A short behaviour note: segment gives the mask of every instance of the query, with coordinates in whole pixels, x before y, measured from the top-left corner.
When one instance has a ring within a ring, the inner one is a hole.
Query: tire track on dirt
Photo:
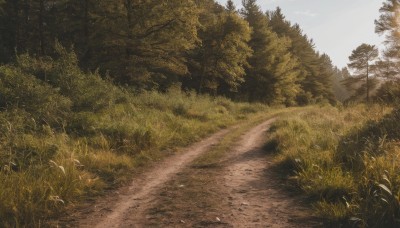
[[[135,179],[128,187],[113,195],[103,199],[94,206],[95,210],[87,215],[88,216],[78,222],[79,227],[93,227],[100,228],[123,227],[137,227],[136,221],[141,219],[151,203],[156,200],[156,192],[161,189],[163,185],[201,154],[205,152],[212,146],[219,142],[224,135],[235,127],[232,127],[227,129],[220,131],[205,139],[193,145],[155,165],[154,168],[144,173]]]
[[[223,186],[229,202],[228,204],[231,212],[226,221],[231,227],[318,227],[322,225],[311,216],[312,211],[304,206],[305,204],[302,199],[289,194],[284,189],[282,182],[273,168],[272,164],[273,156],[269,154],[263,147],[266,141],[266,133],[275,119],[271,119],[252,129],[242,136],[227,158],[223,178]]]
[[[322,226],[312,215],[311,209],[305,206],[303,199],[289,194],[285,189],[281,178],[277,177],[272,164],[273,155],[268,154],[263,147],[266,141],[266,133],[275,119],[273,118],[255,126],[239,137],[229,151],[220,162],[220,168],[203,170],[190,167],[195,159],[209,151],[226,136],[235,130],[238,126],[223,130],[193,145],[157,164],[153,168],[135,178],[131,185],[113,195],[109,196],[97,203],[95,210],[88,214],[87,218],[78,221],[80,227],[186,227],[192,226],[199,227],[318,227]],[[193,192],[191,188],[185,189],[186,185],[181,185],[186,181],[188,187],[195,176],[202,178],[201,182],[212,186],[197,185],[200,199],[189,199]],[[189,202],[179,198],[188,190]],[[218,202],[218,205],[214,207],[202,200]]]

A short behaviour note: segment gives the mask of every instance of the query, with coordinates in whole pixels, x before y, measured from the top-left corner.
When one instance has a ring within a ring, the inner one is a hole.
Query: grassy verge
[[[106,188],[114,188],[126,182],[131,176],[131,172],[167,155],[163,151],[187,145],[220,129],[245,120],[256,113],[265,111],[267,107],[262,105],[241,103],[235,103],[223,98],[216,98],[181,92],[179,87],[171,88],[167,93],[147,92],[138,94],[115,86],[95,73],[85,73],[80,70],[75,55],[59,46],[59,59],[42,58],[38,59],[25,55],[19,56],[16,63],[0,67],[0,227],[39,227],[69,208],[92,196],[102,194]]]
[[[370,107],[362,106],[343,108],[324,107],[320,108],[310,108],[298,115],[293,115],[278,121],[274,124],[270,144],[274,145],[277,153],[276,161],[281,169],[285,170],[311,200],[318,214],[330,224],[336,226],[342,225],[356,227],[398,227],[400,216],[400,178],[400,164],[398,158],[400,154],[399,144],[400,140],[399,129],[400,117],[399,112],[390,108],[376,105]]]

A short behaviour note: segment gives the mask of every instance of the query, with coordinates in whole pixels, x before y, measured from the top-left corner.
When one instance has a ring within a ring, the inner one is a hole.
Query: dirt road
[[[304,207],[301,200],[286,193],[281,186],[281,181],[277,178],[272,170],[270,161],[271,157],[262,148],[265,142],[265,133],[274,119],[271,119],[253,128],[239,138],[231,150],[224,158],[219,169],[202,170],[191,167],[191,163],[198,157],[207,152],[230,132],[232,128],[221,131],[202,141],[197,143],[170,157],[150,170],[141,175],[128,187],[98,201],[92,211],[88,212],[84,219],[80,220],[77,225],[81,227],[183,227],[312,227],[319,226],[310,215],[310,210]],[[196,187],[193,178],[197,176],[203,181]]]
[[[276,177],[276,173],[273,169],[271,160],[274,158],[263,149],[265,142],[265,132],[269,129],[270,123],[275,120],[270,120],[254,128],[244,135],[231,152],[226,163],[224,173],[224,184],[223,188],[228,196],[229,206],[231,213],[227,221],[227,223],[233,227],[318,227],[319,223],[312,218],[310,209],[306,208],[301,198],[292,196],[284,189],[282,180]]]

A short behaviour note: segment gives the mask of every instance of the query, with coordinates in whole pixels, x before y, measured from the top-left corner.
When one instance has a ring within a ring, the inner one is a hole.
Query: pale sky
[[[298,23],[303,30],[309,37],[313,39],[318,51],[329,54],[334,64],[340,68],[345,66],[348,62],[348,57],[354,49],[363,43],[380,46],[382,39],[375,32],[374,20],[379,18],[379,9],[384,1],[382,0],[258,0],[258,4],[262,7],[263,11],[270,10],[274,10],[277,6],[281,7],[283,13],[292,24]],[[241,8],[241,0],[234,0],[237,8]],[[216,0],[225,6],[226,0]]]

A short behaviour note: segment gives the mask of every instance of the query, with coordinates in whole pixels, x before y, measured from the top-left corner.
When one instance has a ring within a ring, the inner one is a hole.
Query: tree
[[[391,78],[400,77],[400,20],[399,22],[400,14],[400,0],[386,0],[383,5],[380,9],[381,14],[378,20],[375,20],[375,29],[376,33],[380,34],[385,36],[385,41],[386,49],[383,54],[385,58],[379,62],[385,68],[386,76],[390,76]]]
[[[96,53],[88,62],[92,70],[100,66],[101,72],[109,71],[118,83],[130,85],[142,89],[151,89],[156,88],[163,89],[172,83],[178,81],[180,76],[186,75],[188,71],[186,64],[185,53],[195,47],[197,41],[198,9],[192,0],[183,1],[179,0],[163,1],[120,0],[116,1],[108,0],[97,1],[91,14],[94,18],[94,27],[90,33],[91,37],[95,37],[91,42],[91,52]]]
[[[335,98],[341,102],[343,102],[347,100],[350,96],[350,94],[346,87],[344,86],[342,82],[351,76],[350,75],[350,74],[347,68],[348,67],[341,68],[343,69],[339,69],[336,67],[334,68],[334,72],[332,75],[333,91]]]
[[[248,97],[250,101],[259,101],[271,104],[283,104],[292,105],[296,102],[294,99],[300,91],[299,78],[300,73],[298,70],[298,60],[291,54],[289,50],[291,43],[290,39],[284,37],[280,37],[274,32],[268,24],[268,17],[261,11],[260,7],[256,4],[256,0],[244,0],[241,14],[253,29],[252,36],[249,45],[253,51],[253,55],[249,60],[250,67],[246,69],[247,79],[243,91]]]
[[[237,92],[239,87],[244,81],[245,71],[244,67],[248,65],[247,60],[252,52],[247,43],[250,39],[251,30],[247,22],[242,19],[237,13],[231,4],[231,8],[225,9],[211,1],[209,5],[202,6],[202,13],[200,17],[201,27],[199,30],[199,37],[201,42],[190,54],[190,82],[185,83],[187,87],[194,87],[200,93],[206,91],[215,94],[220,94],[227,95],[233,92]]]
[[[232,0],[228,0],[226,4],[226,8],[228,12],[232,13],[236,12],[236,7]]]
[[[266,14],[269,20],[269,24],[274,32],[278,34],[279,37],[289,38],[291,42],[288,50],[296,57],[299,63],[296,69],[299,73],[299,82],[301,85],[301,91],[299,94],[297,99],[299,104],[308,104],[317,101],[328,100],[332,103],[336,102],[332,97],[332,84],[330,75],[334,73],[334,68],[329,57],[326,54],[320,55],[315,49],[313,41],[306,36],[298,24],[292,25],[290,21],[286,20],[280,8],[278,6],[275,11],[268,11]]]
[[[374,85],[374,84],[370,79],[371,76],[373,76],[373,72],[371,71],[371,67],[374,62],[377,58],[379,53],[377,48],[374,45],[362,44],[355,49],[349,57],[349,62],[348,67],[355,71],[354,76],[347,79],[344,83],[350,87],[356,85],[357,88],[356,95],[360,95],[365,94],[366,96],[366,101],[369,102],[370,98],[370,92]]]
[[[4,13],[4,9],[3,9],[5,2],[5,0],[0,0],[0,15]]]

